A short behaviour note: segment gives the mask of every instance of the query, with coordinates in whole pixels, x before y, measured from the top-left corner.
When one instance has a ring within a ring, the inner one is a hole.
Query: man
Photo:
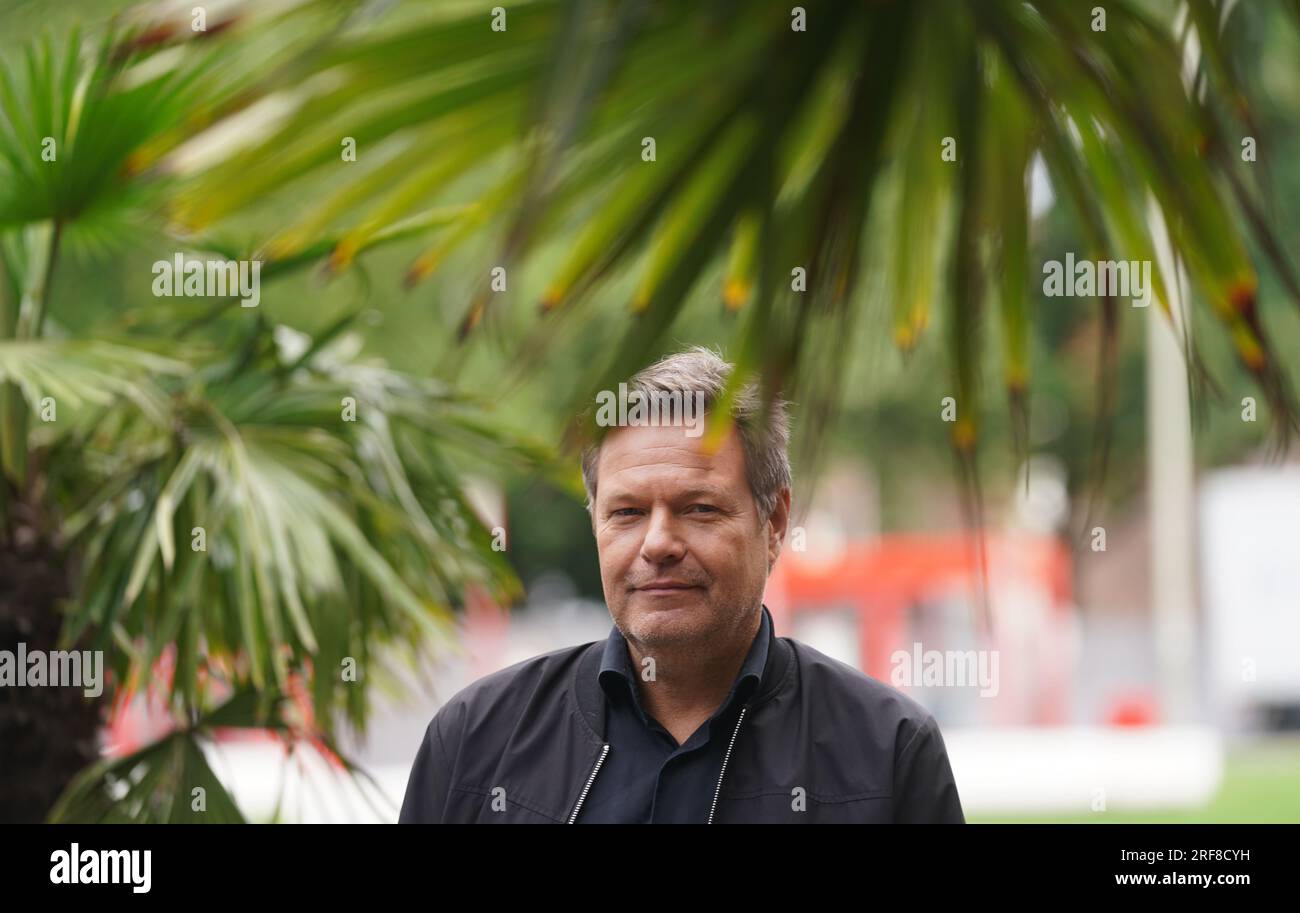
[[[777,636],[761,596],[787,533],[790,509],[789,418],[779,397],[761,422],[761,397],[751,383],[732,402],[730,428],[718,446],[701,429],[698,414],[720,402],[732,367],[705,348],[670,356],[637,374],[628,385],[633,397],[670,404],[654,422],[643,421],[645,409],[618,412],[630,418],[583,454],[583,469],[605,596],[614,624],[608,638],[532,658],[480,679],[454,696],[432,719],[416,756],[399,819],[403,822],[731,823],[737,822],[824,823],[965,822],[943,741],[933,716],[900,692],[791,638]]]

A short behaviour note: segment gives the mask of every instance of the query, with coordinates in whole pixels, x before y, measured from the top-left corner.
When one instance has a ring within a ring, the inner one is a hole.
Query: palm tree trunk
[[[16,684],[0,687],[0,823],[33,823],[43,821],[59,796],[76,774],[97,759],[102,699],[85,697],[82,687],[20,686]],[[0,648],[16,656],[20,642],[28,651],[55,651],[62,621],[58,603],[70,593],[67,557],[39,521],[39,514],[9,489],[8,522],[0,532]]]

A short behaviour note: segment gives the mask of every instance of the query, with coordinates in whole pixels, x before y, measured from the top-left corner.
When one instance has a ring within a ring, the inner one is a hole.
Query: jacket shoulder
[[[844,717],[835,721],[848,725],[865,719],[871,721],[873,729],[906,740],[926,726],[937,726],[932,714],[917,701],[896,688],[793,638],[785,638],[794,650],[799,669],[801,688],[826,708],[826,713]]]
[[[497,772],[512,743],[536,748],[554,737],[558,722],[566,711],[566,693],[571,684],[574,665],[596,641],[534,656],[477,679],[453,694],[430,720],[413,763],[399,820],[403,822],[466,822],[476,820],[488,785],[502,783]],[[519,791],[512,780],[510,790],[516,804],[550,820],[560,820],[555,799],[521,799],[530,794],[531,785]],[[514,751],[517,758],[528,752]]]
[[[889,685],[870,676],[807,645],[791,640],[799,668],[801,692],[798,703],[817,724],[813,739],[831,746],[845,758],[859,759],[861,763],[850,767],[866,773],[866,779],[852,781],[852,788],[880,787],[887,790],[891,801],[890,818],[896,822],[964,822],[964,814],[944,741],[934,716],[916,700]],[[849,790],[842,780],[835,788]]]
[[[474,680],[452,695],[434,715],[433,722],[446,734],[476,729],[485,724],[517,719],[525,711],[536,710],[559,699],[570,685],[574,666],[587,651],[598,645],[599,640],[566,647],[528,658]]]

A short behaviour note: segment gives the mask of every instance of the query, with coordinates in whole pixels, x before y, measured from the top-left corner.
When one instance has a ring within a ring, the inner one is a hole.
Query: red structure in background
[[[865,542],[850,542],[831,559],[785,548],[768,583],[765,599],[779,632],[787,635],[797,617],[821,611],[851,608],[856,617],[858,649],[864,672],[881,681],[891,682],[891,655],[899,649],[910,650],[915,637],[913,621],[919,606],[947,599],[970,599],[978,579],[978,544],[970,534],[890,534]],[[993,616],[993,643],[967,643],[966,649],[996,649],[1006,656],[1042,665],[1032,677],[1043,690],[1033,696],[1030,719],[1015,719],[1019,712],[993,712],[1004,722],[1053,724],[1067,721],[1072,637],[1072,563],[1067,547],[1054,536],[987,532],[985,538]],[[1007,618],[1004,596],[1009,585],[1038,596],[1019,603],[1020,618]],[[1033,655],[1009,639],[1031,627],[1036,631]],[[1026,604],[1039,617],[1024,619]]]

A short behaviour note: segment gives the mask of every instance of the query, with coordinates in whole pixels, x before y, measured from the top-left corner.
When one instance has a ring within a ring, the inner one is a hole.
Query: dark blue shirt
[[[743,705],[757,690],[766,664],[772,628],[771,616],[764,605],[760,626],[737,678],[723,704],[680,746],[670,733],[643,710],[639,689],[639,675],[633,670],[628,645],[617,626],[613,627],[604,647],[598,680],[606,696],[606,741],[610,747],[577,819],[581,823],[705,823],[709,817],[724,756]]]

